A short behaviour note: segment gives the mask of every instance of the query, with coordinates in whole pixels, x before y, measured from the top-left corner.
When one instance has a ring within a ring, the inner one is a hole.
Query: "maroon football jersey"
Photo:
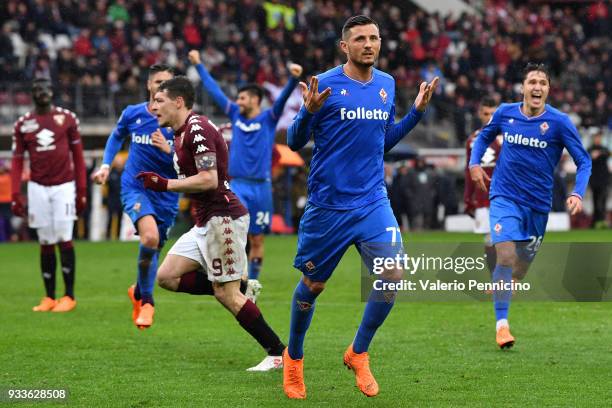
[[[465,182],[464,201],[467,206],[469,202],[473,208],[489,207],[489,192],[488,194],[489,183],[487,183],[487,192],[484,192],[477,188],[471,179],[468,166],[470,159],[473,146],[480,130],[478,130],[470,135],[466,142],[466,163]],[[488,146],[481,160],[481,166],[490,179],[493,174],[497,160],[501,152],[501,144],[499,136]]]
[[[237,197],[230,189],[228,179],[228,151],[226,143],[218,130],[207,117],[191,113],[187,118],[185,124],[175,132],[174,140],[175,152],[174,160],[175,168],[179,178],[194,176],[201,170],[216,168],[218,177],[218,186],[216,190],[187,194],[195,202],[196,224],[201,227],[213,216],[230,216],[235,219],[248,213]]]
[[[12,149],[14,158],[18,159],[23,157],[25,152],[29,153],[31,180],[45,186],[59,185],[70,181],[75,180],[75,164],[70,152],[77,148],[82,152],[81,138],[78,127],[79,122],[75,114],[68,110],[58,107],[53,107],[48,113],[42,114],[30,112],[19,118],[15,124]],[[85,184],[84,173],[77,179],[77,184]],[[82,154],[78,157],[82,160]],[[81,167],[80,163],[76,166]]]

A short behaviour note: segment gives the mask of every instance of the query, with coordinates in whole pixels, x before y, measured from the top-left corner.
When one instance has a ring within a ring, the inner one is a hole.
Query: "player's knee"
[[[159,237],[157,233],[158,232],[151,232],[147,231],[140,234],[140,241],[142,245],[148,248],[152,248],[157,249],[159,246]]]
[[[254,249],[258,249],[263,247],[264,241],[264,236],[263,234],[260,234],[256,235],[251,235],[249,240],[251,248]]]
[[[325,286],[325,282],[322,282],[312,281],[304,276],[303,280],[304,282],[311,292],[318,295],[319,294],[324,290]]]
[[[512,267],[515,264],[517,257],[515,249],[515,246],[513,242],[503,242],[505,243],[500,243],[496,245],[496,249],[497,263],[499,265]]]
[[[171,271],[167,267],[162,264],[159,268],[157,272],[156,280],[158,285],[162,288],[169,290],[175,290],[173,283],[174,280],[172,276]]]
[[[513,268],[513,278],[516,280],[520,281],[524,279],[527,273],[529,267],[528,263],[517,260]]]

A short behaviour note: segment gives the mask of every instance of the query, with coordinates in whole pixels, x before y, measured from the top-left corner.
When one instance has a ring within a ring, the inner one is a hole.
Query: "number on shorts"
[[[74,203],[66,203],[65,206],[66,207],[65,210],[67,216],[75,215],[76,213],[76,211]]]
[[[214,273],[213,271],[213,276],[215,276],[217,277],[222,275],[223,274],[222,267],[222,260],[219,258],[214,258],[212,261],[212,266],[215,271]]]
[[[531,252],[536,252],[538,251],[540,247],[542,242],[543,236],[530,236],[530,241],[528,245],[526,246],[526,250],[530,251]]]
[[[392,232],[392,238],[391,243],[394,244],[397,242],[398,242],[398,236],[399,238],[399,243],[403,242],[402,241],[401,231],[399,227],[387,227],[386,230]]]
[[[256,213],[256,225],[268,225],[270,221],[270,213],[268,212],[263,212],[261,211]]]

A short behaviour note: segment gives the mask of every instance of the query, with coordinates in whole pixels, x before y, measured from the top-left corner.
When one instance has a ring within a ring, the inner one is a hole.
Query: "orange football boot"
[[[356,380],[356,384],[362,393],[369,397],[375,397],[379,392],[379,387],[369,368],[369,356],[367,352],[360,353],[358,354],[353,351],[353,345],[351,344],[347,349],[344,355],[344,363],[347,368],[354,371]]]
[[[51,311],[54,312],[68,312],[72,310],[76,307],[77,303],[76,300],[75,300],[68,296],[62,296],[54,307]]]
[[[511,334],[508,326],[502,326],[497,330],[496,335],[496,341],[501,349],[508,349],[512,348],[515,342],[515,338]]]
[[[57,302],[56,300],[49,297],[46,297],[42,298],[39,305],[33,307],[32,310],[38,312],[45,312],[50,311],[56,306]]]
[[[132,303],[133,308],[132,313],[132,319],[135,324],[140,312],[141,302],[141,301],[136,299],[134,295],[135,291],[135,285],[131,285],[128,289],[128,295]]]
[[[139,329],[149,328],[153,323],[154,310],[154,306],[148,303],[146,303],[140,307],[139,314],[135,322]]]
[[[304,382],[303,369],[303,359],[293,360],[289,355],[288,350],[286,347],[283,353],[283,385],[284,391],[288,398],[295,399],[306,399],[306,390]]]

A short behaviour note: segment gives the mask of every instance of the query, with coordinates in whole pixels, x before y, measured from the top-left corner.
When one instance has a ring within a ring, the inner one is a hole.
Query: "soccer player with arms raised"
[[[470,175],[477,187],[486,192],[489,178],[480,163],[487,147],[499,134],[503,134],[503,151],[497,163],[490,187],[490,221],[492,240],[496,250],[497,262],[492,278],[493,282],[510,283],[513,278],[519,280],[524,277],[542,242],[552,202],[553,178],[554,170],[560,159],[564,148],[568,150],[577,166],[575,189],[565,201],[572,216],[582,211],[582,201],[591,171],[591,161],[581,142],[580,135],[568,116],[546,103],[550,88],[550,78],[546,65],[530,63],[525,67],[522,85],[523,101],[517,103],[501,104],[476,139],[470,160]],[[512,290],[498,290],[493,292],[496,320],[496,341],[500,348],[511,348],[516,340],[509,331],[508,312]]]
[[[29,112],[17,120],[14,128],[11,176],[12,186],[12,211],[16,216],[23,217],[27,214],[30,227],[36,229],[40,246],[40,262],[46,295],[33,310],[43,312],[68,312],[76,307],[74,292],[75,270],[75,255],[72,239],[74,223],[77,217],[86,207],[87,188],[86,183],[86,173],[78,119],[71,111],[52,105],[53,90],[49,80],[43,78],[32,81],[32,96],[35,106],[34,112]],[[56,259],[55,244],[59,246],[61,268],[65,286],[65,295],[56,302],[55,297]],[[20,192],[25,152],[29,155],[31,174],[27,194],[27,205]]]
[[[438,77],[430,84],[422,83],[412,109],[400,122],[395,123],[395,81],[391,76],[374,68],[381,46],[378,23],[366,16],[354,16],[347,20],[342,30],[341,49],[347,56],[347,63],[312,78],[309,90],[305,83],[300,84],[304,97],[304,104],[287,134],[288,144],[295,151],[306,145],[310,138],[315,139],[308,185],[309,193],[308,204],[299,226],[297,253],[293,264],[303,275],[293,293],[289,345],[283,354],[284,368],[284,391],[289,398],[302,399],[306,397],[303,370],[303,342],[314,312],[315,300],[321,292],[347,248],[353,243],[365,257],[389,256],[383,247],[380,254],[371,252],[376,249],[369,245],[373,243],[401,244],[401,238],[398,225],[390,206],[384,181],[383,154],[394,146],[418,123],[438,83]],[[366,305],[362,321],[352,344],[348,346],[344,356],[344,364],[354,371],[358,388],[367,396],[377,396],[379,387],[369,368],[368,347],[379,326],[383,323],[393,306],[394,292],[383,302],[372,293]]]
[[[191,112],[196,92],[187,77],[177,77],[162,83],[154,98],[152,110],[158,118],[160,126],[169,126],[175,131],[175,153],[174,160],[178,179],[167,179],[154,172],[141,172],[137,177],[142,180],[145,188],[162,193],[168,191],[187,194],[195,203],[196,213],[196,225],[173,245],[159,269],[157,278],[160,285],[167,290],[196,294],[203,294],[203,274],[197,269],[204,268],[213,287],[215,297],[233,315],[239,323],[269,354],[259,365],[249,370],[254,371],[266,371],[282,366],[281,356],[284,345],[265,321],[258,307],[240,291],[241,276],[248,266],[245,249],[249,219],[248,212],[229,187],[227,167],[228,155],[226,143],[218,130],[209,119]]]
[[[134,177],[142,170],[154,170],[163,176],[171,178],[176,177],[172,157],[173,132],[168,128],[159,128],[157,118],[151,111],[153,96],[162,82],[175,76],[173,68],[162,64],[157,64],[150,67],[147,88],[150,94],[149,101],[126,107],[122,113],[116,127],[108,138],[101,167],[92,177],[97,184],[104,184],[108,178],[110,166],[114,158],[121,148],[125,139],[131,137],[128,159],[121,177],[121,199],[124,212],[128,214],[137,230],[140,240],[137,262],[137,283],[128,289],[128,295],[132,302],[132,320],[139,329],[149,328],[153,323],[154,310],[153,287],[154,289],[159,254],[167,238],[178,211],[178,194],[171,192],[156,194],[144,189]]]
[[[465,212],[474,218],[474,233],[485,235],[485,251],[487,263],[490,272],[494,271],[496,255],[491,239],[489,221],[489,208],[490,204],[487,192],[477,188],[470,176],[469,167],[469,163],[473,146],[482,128],[480,128],[470,135],[466,142],[466,158],[464,198]],[[491,177],[495,168],[496,162],[500,154],[502,145],[500,140],[502,136],[498,136],[487,149],[481,160],[481,165],[489,178]],[[478,116],[483,126],[489,122],[492,115],[496,108],[497,104],[493,98],[489,97],[485,97],[481,102],[478,111]]]
[[[236,102],[230,101],[201,62],[200,55],[196,49],[188,53],[190,62],[195,65],[202,81],[203,88],[209,93],[217,104],[230,119],[232,124],[232,138],[229,156],[229,172],[231,188],[248,210],[250,215],[250,221],[248,238],[249,248],[248,288],[246,293],[254,302],[261,289],[258,278],[262,267],[264,254],[264,234],[269,232],[273,204],[271,178],[272,156],[276,127],[288,98],[295,88],[303,68],[296,64],[289,64],[288,68],[292,76],[271,109],[262,110],[263,91],[261,87],[255,84],[244,85],[238,91]]]

